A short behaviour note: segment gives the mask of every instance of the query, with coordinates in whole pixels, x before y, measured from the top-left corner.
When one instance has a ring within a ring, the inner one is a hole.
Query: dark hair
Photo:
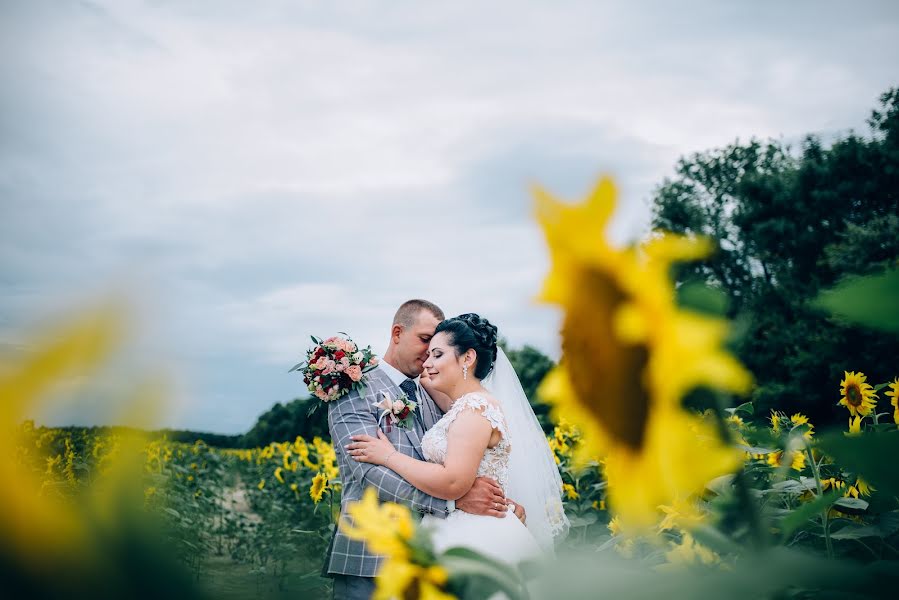
[[[404,327],[410,327],[415,324],[418,316],[420,312],[425,310],[431,313],[437,320],[442,321],[445,317],[443,311],[435,304],[426,300],[420,299],[412,299],[403,303],[396,312],[394,318],[393,323],[402,325]]]
[[[477,358],[474,374],[477,379],[482,379],[488,375],[492,369],[497,356],[497,327],[493,325],[486,319],[474,313],[467,313],[441,322],[436,328],[435,333],[446,332],[449,338],[449,343],[453,346],[457,356],[461,355],[471,348],[475,350]]]

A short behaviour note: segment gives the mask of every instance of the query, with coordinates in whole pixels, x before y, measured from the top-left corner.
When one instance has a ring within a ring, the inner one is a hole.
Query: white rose
[[[361,352],[357,352],[352,355],[352,359],[354,363],[358,364],[361,363],[364,357],[362,353]]]
[[[393,403],[393,412],[398,414],[402,411],[404,407],[404,403],[396,399]]]

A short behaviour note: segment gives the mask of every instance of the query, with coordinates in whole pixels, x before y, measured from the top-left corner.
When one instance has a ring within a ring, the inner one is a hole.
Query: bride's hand
[[[379,465],[385,465],[390,457],[396,450],[384,433],[379,429],[377,438],[367,435],[359,435],[351,436],[353,442],[345,446],[350,456],[357,461]]]

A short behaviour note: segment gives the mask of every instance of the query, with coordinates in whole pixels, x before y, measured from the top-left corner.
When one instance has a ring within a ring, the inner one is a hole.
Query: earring
[[[463,364],[463,379],[466,379],[467,381],[468,365],[464,364]]]

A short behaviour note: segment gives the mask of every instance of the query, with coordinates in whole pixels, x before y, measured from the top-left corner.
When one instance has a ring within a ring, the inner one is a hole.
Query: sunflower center
[[[852,384],[847,387],[846,397],[849,404],[856,407],[861,405],[862,401],[862,395],[858,385]]]
[[[618,340],[613,328],[613,317],[626,297],[624,292],[606,275],[598,271],[587,270],[582,272],[576,296],[568,308],[562,328],[562,347],[572,384],[580,402],[600,422],[607,434],[620,443],[635,451],[642,447],[649,413],[649,398],[642,379],[649,355],[645,346],[625,344]]]

